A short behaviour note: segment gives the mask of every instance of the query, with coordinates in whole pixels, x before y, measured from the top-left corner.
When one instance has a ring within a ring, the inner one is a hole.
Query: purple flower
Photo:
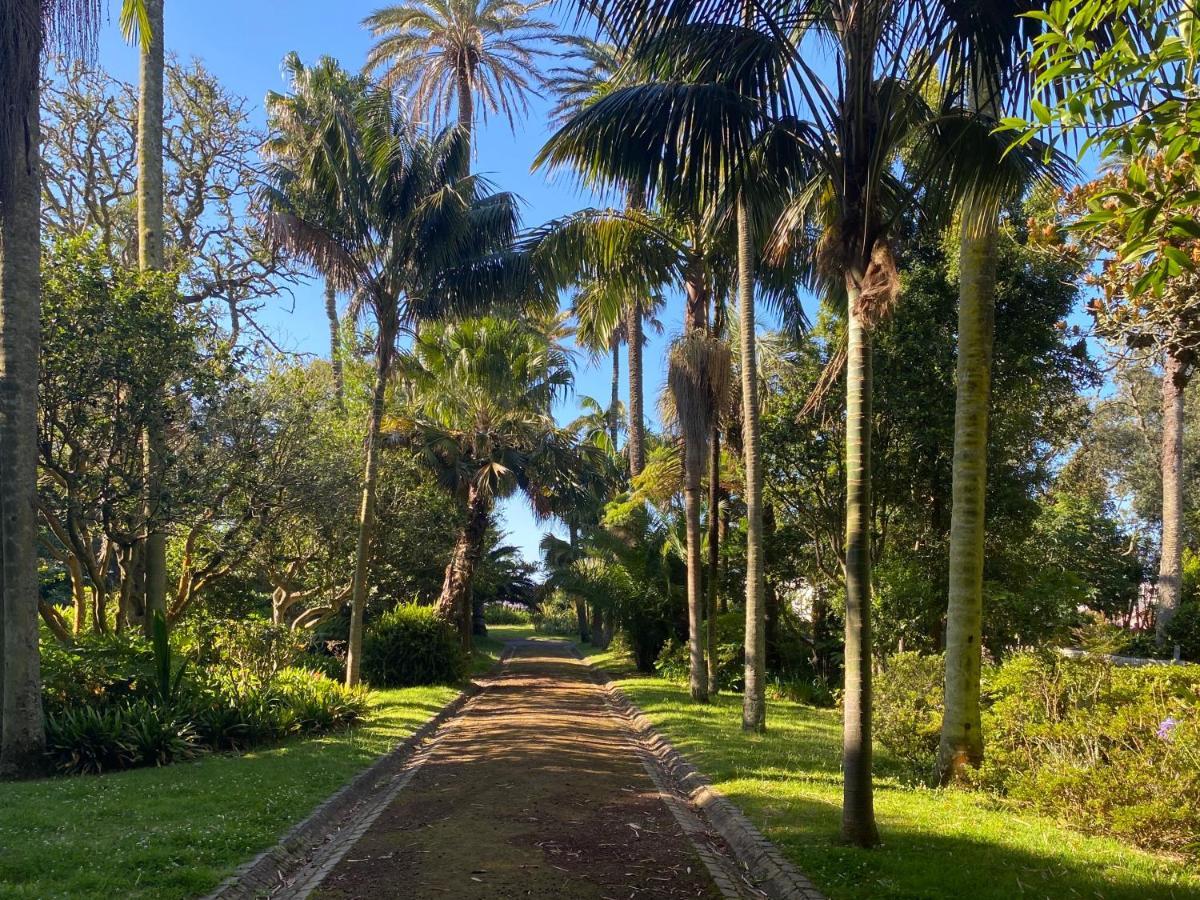
[[[1171,733],[1179,723],[1174,717],[1168,717],[1159,724],[1157,731],[1158,738],[1165,740],[1170,739]]]

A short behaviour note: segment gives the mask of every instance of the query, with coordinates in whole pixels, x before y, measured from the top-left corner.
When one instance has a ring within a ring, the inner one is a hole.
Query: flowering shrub
[[[983,677],[984,765],[973,776],[976,786],[1055,817],[1083,831],[1109,833],[1150,849],[1200,854],[1200,666],[1116,667],[1098,660],[1069,660],[1056,655],[1027,653],[1011,657],[1000,666],[986,668]],[[876,681],[875,735],[882,746],[924,778],[932,771],[942,717],[942,658],[901,653],[888,661]]]

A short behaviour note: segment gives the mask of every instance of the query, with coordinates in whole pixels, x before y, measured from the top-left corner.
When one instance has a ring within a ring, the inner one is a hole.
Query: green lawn
[[[376,691],[376,709],[367,725],[350,733],[296,741],[239,756],[221,755],[158,769],[142,769],[96,777],[59,778],[0,786],[0,898],[185,898],[208,891],[239,864],[269,846],[344,783],[428,720],[459,692],[453,686]],[[499,657],[505,640],[533,633],[531,627],[500,627],[477,646],[472,670],[477,673],[488,670]]]
[[[1186,862],[1150,855],[1106,838],[1086,836],[977,794],[929,790],[904,784],[891,760],[878,757],[875,803],[884,846],[870,851],[849,848],[836,840],[840,818],[840,720],[837,713],[780,701],[770,704],[767,736],[744,735],[740,729],[741,697],[725,695],[709,707],[691,704],[685,688],[655,678],[631,677],[626,669],[619,685],[656,725],[833,900],[848,898],[971,898],[977,900],[1008,898],[1200,898],[1200,874]],[[613,662],[613,654],[597,654],[595,662]]]

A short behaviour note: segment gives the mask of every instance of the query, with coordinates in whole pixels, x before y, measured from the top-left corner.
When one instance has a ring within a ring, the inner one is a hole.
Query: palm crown
[[[517,115],[528,111],[527,95],[536,93],[540,78],[535,62],[547,52],[541,45],[553,32],[552,24],[534,14],[545,2],[523,3],[512,0],[425,0],[382,8],[363,20],[377,40],[368,55],[367,69],[380,74],[382,81],[408,93],[416,109],[426,112],[435,126],[449,120],[451,105],[457,103],[458,124],[469,129],[473,125],[475,95],[479,98],[484,120],[489,112],[502,114],[512,126]]]

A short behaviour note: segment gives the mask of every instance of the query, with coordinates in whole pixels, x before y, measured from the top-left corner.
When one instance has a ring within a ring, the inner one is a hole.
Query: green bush
[[[190,649],[210,662],[209,667],[176,662],[181,653],[169,651],[162,633],[153,644],[140,638],[92,637],[68,647],[49,640],[42,648],[48,758],[53,768],[66,773],[95,773],[147,765],[165,765],[210,750],[243,749],[300,734],[318,734],[356,725],[366,717],[370,701],[365,690],[348,688],[318,672],[301,668],[278,668],[278,663],[295,655],[280,648],[286,639],[252,640],[240,651],[204,656],[193,642]],[[205,653],[212,654],[237,627],[222,628]],[[237,653],[246,665],[241,669],[231,662]],[[261,659],[250,656],[251,646],[261,650]],[[191,639],[185,636],[177,642],[187,648]]]
[[[1098,659],[1073,660],[1050,654],[1025,653],[984,670],[982,699],[985,761],[973,777],[978,786],[1047,814],[1083,831],[1110,833],[1149,849],[1198,853],[1200,829],[1200,666],[1117,667]],[[881,745],[925,775],[932,765],[942,713],[940,658],[903,654],[889,660],[875,688],[875,733]]]
[[[433,607],[403,604],[385,613],[368,627],[363,640],[362,675],[367,682],[376,687],[402,687],[457,682],[466,675],[468,662],[455,628],[437,615]]]
[[[727,691],[739,691],[743,689],[745,664],[744,645],[744,613],[735,611],[717,616],[717,677],[719,689]],[[689,679],[690,667],[689,651],[686,643],[672,637],[663,646],[655,663],[655,670],[660,676],[672,681],[685,682]]]
[[[938,746],[943,712],[943,660],[941,656],[926,656],[911,651],[891,656],[874,680],[873,733],[875,738],[895,756],[912,767],[915,773],[926,776],[932,772]]]
[[[58,771],[68,774],[92,774],[144,765],[163,765],[193,757],[202,750],[198,735],[189,723],[171,710],[166,710],[143,700],[129,704],[68,709],[48,715],[46,723],[47,752],[52,764]]]
[[[556,591],[543,601],[533,619],[535,631],[541,634],[560,636],[568,636],[577,635],[579,630],[577,613],[573,601],[560,591]]]
[[[1191,661],[1200,662],[1200,599],[1181,605],[1166,631],[1170,644],[1176,644],[1180,646],[1182,658]]]
[[[484,606],[484,616],[485,624],[502,626],[525,625],[532,623],[532,616],[529,610],[511,604],[499,602],[501,603],[490,603]]]

